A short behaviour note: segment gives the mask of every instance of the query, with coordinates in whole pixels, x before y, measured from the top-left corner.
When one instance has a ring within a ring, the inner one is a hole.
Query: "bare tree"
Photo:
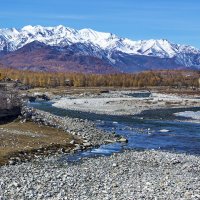
[[[21,105],[21,100],[18,93],[17,89],[16,89],[12,87],[7,87],[7,85],[5,84],[0,86],[0,109],[12,109],[16,107],[20,107]]]

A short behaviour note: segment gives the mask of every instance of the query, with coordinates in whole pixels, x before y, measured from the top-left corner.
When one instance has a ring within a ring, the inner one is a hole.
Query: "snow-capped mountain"
[[[90,29],[85,29],[77,30],[60,25],[55,27],[30,26],[26,26],[21,29],[17,29],[13,28],[9,29],[0,29],[0,53],[4,55],[0,61],[1,63],[6,54],[5,61],[9,56],[10,52],[14,52],[36,41],[45,45],[52,49],[53,48],[60,52],[70,51],[77,55],[91,56],[100,59],[109,66],[117,67],[120,71],[141,71],[145,69],[162,68],[185,68],[192,67],[200,69],[200,50],[197,49],[191,46],[181,45],[171,43],[167,40],[163,39],[157,40],[143,40],[135,41],[125,38],[121,38],[111,33],[98,32]],[[161,67],[158,62],[162,64]]]

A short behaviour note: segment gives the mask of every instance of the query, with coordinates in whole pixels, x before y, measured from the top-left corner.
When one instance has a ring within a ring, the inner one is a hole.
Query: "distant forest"
[[[55,73],[41,72],[23,71],[11,69],[0,68],[0,79],[8,77],[14,80],[19,80],[24,84],[29,85],[33,87],[52,87],[63,86],[86,87],[137,87],[160,86],[183,87],[199,87],[199,83],[200,71],[173,70],[149,71],[139,73],[135,74],[106,74],[102,75],[94,74],[69,73]]]

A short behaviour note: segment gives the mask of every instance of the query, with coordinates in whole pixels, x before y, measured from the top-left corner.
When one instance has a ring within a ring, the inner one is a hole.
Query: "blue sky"
[[[199,48],[200,48],[200,0],[1,0],[0,13],[0,28],[11,27],[15,27],[20,28],[26,25],[42,25],[46,26],[63,25],[78,29],[85,28],[91,28],[100,31],[111,32],[123,37],[127,37],[134,40],[143,39],[157,39],[164,38],[176,43],[185,44],[190,44]]]

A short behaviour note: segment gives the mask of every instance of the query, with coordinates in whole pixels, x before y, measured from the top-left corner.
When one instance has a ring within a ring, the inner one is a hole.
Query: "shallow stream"
[[[139,115],[133,116],[118,116],[100,115],[98,114],[74,111],[53,107],[51,102],[42,102],[29,103],[31,107],[46,111],[59,116],[69,116],[67,117],[86,119],[93,121],[100,128],[109,131],[115,132],[118,134],[122,135],[128,139],[128,143],[118,143],[103,145],[97,148],[86,151],[79,152],[72,156],[63,157],[63,160],[72,161],[77,161],[84,157],[108,156],[115,152],[120,152],[125,149],[129,149],[142,150],[149,149],[169,151],[178,152],[182,152],[190,154],[200,155],[200,123],[196,123],[188,122],[186,118],[180,117],[175,116],[174,113],[190,110],[193,111],[199,111],[200,108],[183,108],[165,109],[145,111]]]

